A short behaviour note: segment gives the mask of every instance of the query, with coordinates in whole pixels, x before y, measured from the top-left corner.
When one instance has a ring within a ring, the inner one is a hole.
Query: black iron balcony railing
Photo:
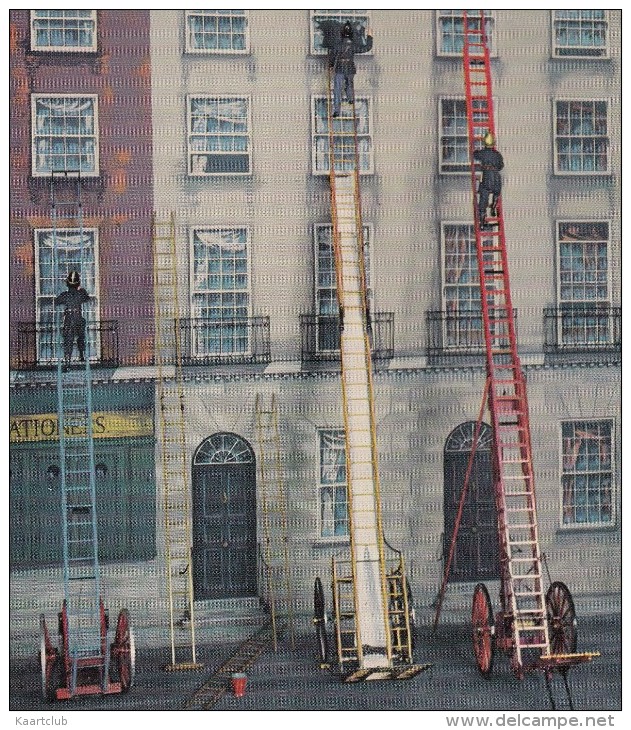
[[[270,337],[270,321],[268,316],[249,317],[217,320],[205,318],[189,318],[180,320],[180,337],[183,365],[242,364],[265,364],[271,362]]]
[[[59,352],[60,328],[52,322],[19,322],[14,325],[17,334],[14,349],[11,354],[11,367],[16,370],[44,370],[56,367]],[[88,323],[86,329],[87,350],[92,367],[113,368],[119,366],[118,322],[102,320]],[[75,343],[73,357],[78,358],[77,348]]]
[[[459,358],[467,356],[482,356],[485,352],[485,343],[482,313],[471,311],[449,312],[442,310],[426,311],[427,335],[427,353],[430,364],[437,364],[452,356]],[[517,316],[516,310],[513,310],[515,321]],[[504,323],[498,326],[505,327]]]
[[[300,323],[302,347],[302,361],[308,363],[340,360],[340,325],[338,316],[305,314],[300,316]],[[373,360],[380,361],[391,359],[394,355],[394,312],[378,312],[372,314],[370,319],[371,339],[371,348]]]
[[[608,353],[621,351],[621,307],[595,303],[581,303],[544,308],[544,352],[549,354],[603,352]]]

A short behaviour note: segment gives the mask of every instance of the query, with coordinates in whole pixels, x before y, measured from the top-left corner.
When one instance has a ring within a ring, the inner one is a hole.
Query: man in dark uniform
[[[487,208],[490,204],[491,217],[497,217],[497,203],[501,192],[502,182],[500,172],[504,166],[503,157],[494,147],[495,140],[492,133],[488,132],[484,138],[484,149],[474,151],[474,160],[482,171],[482,177],[478,189],[478,212],[480,229],[486,228],[486,216]]]
[[[323,21],[328,25],[323,29],[324,35],[323,45],[328,49],[328,63],[334,74],[334,88],[333,109],[332,113],[334,117],[339,117],[343,91],[349,104],[354,102],[354,76],[356,72],[356,67],[354,63],[354,53],[367,53],[372,49],[373,39],[369,29],[363,41],[363,27],[359,36],[348,20],[342,27],[335,21]]]
[[[64,361],[67,366],[70,362],[75,339],[76,339],[80,360],[85,361],[85,333],[86,321],[82,314],[82,305],[90,300],[90,297],[84,289],[80,287],[80,280],[79,273],[73,270],[69,272],[66,282],[68,290],[58,295],[53,302],[57,306],[65,306],[62,329]]]

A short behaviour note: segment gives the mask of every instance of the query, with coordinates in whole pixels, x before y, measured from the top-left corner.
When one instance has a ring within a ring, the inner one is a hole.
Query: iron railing
[[[249,317],[215,320],[207,318],[188,318],[179,320],[182,364],[186,366],[221,364],[266,364],[271,361],[270,338],[270,321],[268,316]]]
[[[323,362],[340,360],[340,321],[338,316],[330,315],[316,315],[306,314],[300,316],[301,341],[302,345],[301,350],[303,363]],[[394,355],[394,312],[378,312],[372,314],[369,319],[369,334],[371,341],[371,349],[373,360],[380,361],[391,359]]]
[[[594,303],[592,304],[568,304],[544,309],[544,353],[549,354],[578,353],[600,352],[608,353],[621,351],[621,306]]]
[[[16,370],[41,370],[56,368],[61,334],[59,327],[52,322],[19,322],[14,325],[16,333],[14,348],[11,354],[11,367]],[[88,350],[90,357],[91,367],[113,368],[119,366],[119,341],[118,322],[113,320],[102,320],[88,323],[86,327],[86,338],[89,344]],[[75,345],[74,358],[79,357]]]
[[[439,364],[450,358],[477,357],[482,356],[485,352],[485,340],[482,313],[473,311],[450,312],[442,310],[432,310],[426,312],[427,335],[427,356],[430,364]],[[513,314],[516,322],[517,312],[513,309]]]

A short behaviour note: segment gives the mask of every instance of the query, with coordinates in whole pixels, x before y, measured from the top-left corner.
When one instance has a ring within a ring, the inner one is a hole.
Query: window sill
[[[346,536],[340,537],[323,538],[319,538],[312,543],[312,547],[317,548],[329,548],[333,547],[336,548],[350,546],[350,537]]]
[[[614,533],[618,532],[618,525],[614,522],[610,524],[591,524],[577,525],[559,526],[556,531],[557,535],[569,534],[573,535],[582,533],[587,534],[592,534],[596,532],[601,533]]]

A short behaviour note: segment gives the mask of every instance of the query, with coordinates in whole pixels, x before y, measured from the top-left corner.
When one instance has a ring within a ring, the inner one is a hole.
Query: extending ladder
[[[100,681],[104,690],[107,684],[108,646],[103,640],[101,587],[98,548],[93,422],[90,336],[86,330],[84,361],[76,365],[64,362],[62,334],[63,311],[55,312],[55,331],[57,335],[56,374],[62,513],[64,579],[64,608],[62,613],[67,644],[65,648],[66,670],[70,680],[68,688],[70,695],[75,694],[79,669],[94,668],[99,670]],[[59,256],[59,219],[76,222],[79,235],[79,250],[72,264],[83,278],[85,271],[83,213],[80,175],[71,183],[64,174],[69,192],[68,200],[59,200],[56,191],[56,181],[59,175],[52,174],[51,179],[51,211],[53,246],[52,256],[54,276],[63,273]]]
[[[191,502],[191,482],[186,448],[182,358],[176,251],[175,216],[172,212],[167,219],[158,220],[154,215],[152,227],[154,259],[155,335],[155,347],[159,409],[161,461],[162,468],[168,608],[171,649],[171,663],[166,666],[167,671],[197,669],[201,667],[196,658],[192,555]]]
[[[278,620],[281,616],[286,619],[292,648],[295,646],[294,593],[291,581],[288,536],[286,491],[281,456],[281,444],[279,428],[278,406],[275,393],[267,401],[262,394],[257,394],[255,403],[257,440],[259,448],[259,468],[264,537],[263,556],[265,579],[265,588],[271,616],[272,639],[275,652],[277,650],[279,629]]]
[[[351,111],[333,119],[331,107],[332,79],[329,72],[328,119],[329,173],[333,230],[333,252],[335,261],[340,330],[342,398],[346,445],[346,471],[351,549],[350,561],[333,558],[333,596],[339,664],[346,681],[386,678],[409,678],[428,667],[412,665],[412,634],[408,609],[404,566],[401,553],[395,551],[398,561],[395,569],[388,571],[382,522],[373,393],[370,321],[367,299],[360,189],[360,171],[355,104],[343,108]]]
[[[501,198],[497,203],[497,216],[487,218],[487,226],[482,230],[476,203],[477,177],[473,154],[488,131],[496,138],[494,119],[490,55],[485,33],[485,11],[464,11],[464,67],[467,117],[476,244],[486,349],[487,395],[494,436],[494,484],[499,526],[502,603],[505,617],[512,623],[514,664],[517,669],[550,651],[539,541],[526,384],[517,351],[515,324],[511,295]]]

